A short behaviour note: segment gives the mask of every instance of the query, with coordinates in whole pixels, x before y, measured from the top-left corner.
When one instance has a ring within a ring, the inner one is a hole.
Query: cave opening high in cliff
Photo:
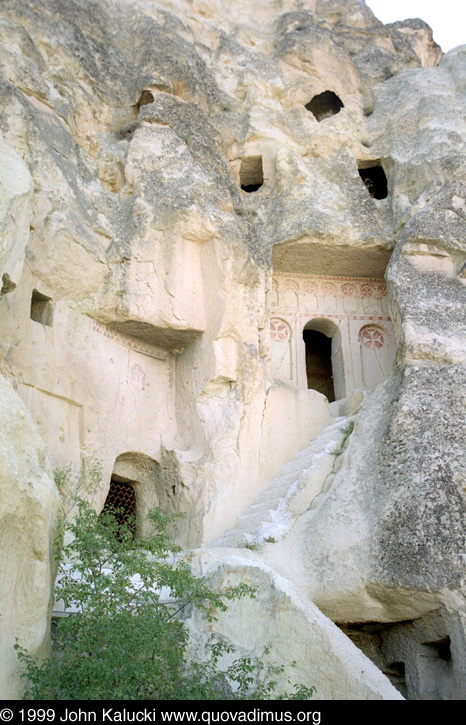
[[[361,162],[359,165],[359,174],[367,189],[372,198],[379,200],[387,198],[388,194],[388,184],[385,172],[380,161],[373,161],[369,162]]]
[[[240,174],[240,181],[241,189],[246,192],[249,193],[255,192],[262,187],[264,180],[262,156],[258,155],[245,157],[241,160]]]
[[[34,321],[46,326],[52,326],[53,318],[53,304],[51,299],[34,288],[31,297],[30,318]]]
[[[311,101],[305,105],[305,108],[311,112],[318,122],[337,114],[344,106],[344,105],[340,98],[332,91],[327,90],[313,97]]]
[[[136,109],[139,111],[142,106],[150,104],[154,102],[154,97],[153,93],[149,90],[143,90],[136,104]]]

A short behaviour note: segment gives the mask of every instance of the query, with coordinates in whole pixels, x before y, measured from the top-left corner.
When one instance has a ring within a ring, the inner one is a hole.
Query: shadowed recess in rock
[[[308,389],[313,389],[325,395],[331,403],[335,400],[333,381],[331,355],[331,339],[321,332],[309,329],[303,329],[303,335],[306,351],[306,371],[307,375]]]
[[[44,295],[34,289],[32,293],[31,301],[30,318],[34,321],[47,326],[52,326],[53,318],[53,306],[51,298]]]
[[[340,98],[332,91],[324,91],[324,92],[313,97],[311,101],[305,105],[305,108],[311,112],[318,122],[335,115],[344,107],[344,105]]]
[[[152,92],[148,90],[143,90],[136,104],[136,109],[139,111],[142,106],[150,104],[154,102],[154,97]]]
[[[243,191],[250,193],[254,192],[261,188],[264,182],[263,171],[262,156],[250,156],[242,159],[240,171],[240,184]]]
[[[388,194],[388,187],[387,178],[383,168],[380,162],[368,162],[372,165],[368,166],[364,165],[359,167],[359,174],[366,187],[368,190],[371,197],[379,200],[387,198]]]
[[[342,630],[382,671],[405,698],[415,700],[450,700],[458,685],[455,681],[462,678],[461,665],[453,660],[451,649],[451,638],[445,631],[445,626],[452,626],[451,620],[447,625],[448,616],[441,612],[435,612],[417,620],[391,623],[371,622],[341,625]],[[460,633],[454,624],[452,629],[457,637]],[[462,646],[462,636],[456,645]],[[437,638],[429,641],[429,635]]]

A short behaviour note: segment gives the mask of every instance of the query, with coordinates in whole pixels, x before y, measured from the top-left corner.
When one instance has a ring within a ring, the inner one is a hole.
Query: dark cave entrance
[[[305,108],[311,112],[318,122],[337,114],[344,106],[344,105],[340,98],[332,91],[327,90],[313,97],[311,101],[305,105]]]
[[[305,345],[306,365],[306,369],[308,389],[313,389],[323,394],[328,398],[329,402],[335,401],[335,395],[333,378],[332,357],[332,339],[325,334],[315,330],[303,328],[303,337]]]
[[[387,198],[388,194],[388,184],[386,175],[380,162],[371,162],[371,166],[359,166],[359,174],[367,189],[371,197],[379,200]]]
[[[240,170],[240,185],[242,190],[248,193],[256,192],[257,190],[261,188],[264,182],[262,156],[250,156],[242,159]]]

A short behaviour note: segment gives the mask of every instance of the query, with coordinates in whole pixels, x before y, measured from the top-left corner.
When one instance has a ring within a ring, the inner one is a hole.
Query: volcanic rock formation
[[[3,699],[22,696],[13,644],[16,635],[32,654],[47,648],[54,568],[51,548],[58,513],[52,469],[102,464],[103,482],[95,502],[99,511],[121,485],[131,487],[140,536],[149,507],[187,513],[176,534],[196,569],[224,582],[249,581],[261,590],[257,600],[236,603],[215,627],[246,653],[261,657],[271,641],[271,659],[298,661],[296,676],[316,685],[319,699],[465,699],[465,690],[466,286],[466,45],[443,55],[427,25],[416,19],[383,26],[361,0],[94,0],[3,0],[0,22],[0,334],[0,544],[2,596],[0,626],[0,691]],[[190,625],[198,651],[213,633],[194,617]]]

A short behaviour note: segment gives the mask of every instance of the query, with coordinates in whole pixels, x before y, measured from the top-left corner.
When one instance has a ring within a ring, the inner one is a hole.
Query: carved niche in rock
[[[373,389],[390,372],[395,352],[394,334],[388,306],[385,282],[379,279],[330,277],[281,273],[274,275],[271,328],[272,372],[275,378],[302,388],[313,388],[325,394],[331,400],[344,398],[356,388]]]

